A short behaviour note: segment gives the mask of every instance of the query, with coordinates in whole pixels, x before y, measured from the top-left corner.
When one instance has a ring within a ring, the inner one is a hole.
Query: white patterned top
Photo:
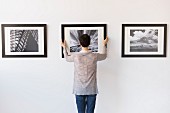
[[[64,50],[64,55],[66,59],[66,61],[70,62],[74,62],[74,79],[73,90],[73,94],[80,95],[87,95],[96,94],[98,93],[97,82],[96,76],[97,66],[97,61],[100,61],[106,59],[107,54],[105,45],[103,51],[105,52],[101,54],[99,53],[94,53],[90,51],[86,52],[78,52],[71,55],[70,56],[68,55],[66,50]]]

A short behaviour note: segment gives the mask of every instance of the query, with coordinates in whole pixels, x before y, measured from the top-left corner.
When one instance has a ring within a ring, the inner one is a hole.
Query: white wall
[[[47,22],[48,26],[48,58],[44,59],[32,58],[28,59],[28,58],[21,59],[3,58],[0,56],[0,113],[76,113],[76,107],[74,97],[72,93],[73,73],[73,64],[67,62],[61,58],[60,35],[60,23],[65,22],[108,22],[108,35],[110,39],[108,46],[108,56],[107,60],[98,63],[98,82],[100,94],[98,95],[96,109],[95,113],[170,113],[170,73],[169,36],[169,26],[168,24],[167,57],[165,58],[121,58],[121,24],[125,22],[136,23],[159,23],[161,22],[169,24],[170,22],[169,8],[170,0],[90,0],[0,0],[0,22]],[[0,46],[0,54],[2,53],[2,46]],[[1,40],[0,41],[0,45],[2,45]]]

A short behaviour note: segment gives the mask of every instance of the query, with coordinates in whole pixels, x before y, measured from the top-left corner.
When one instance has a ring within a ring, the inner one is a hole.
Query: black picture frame
[[[76,34],[76,40],[79,40],[77,39],[80,35],[85,34],[91,34],[89,33],[90,31],[92,35],[92,33],[96,33],[97,35],[97,40],[100,40],[100,36],[101,37],[105,39],[107,34],[107,24],[61,24],[61,35],[62,41],[63,43],[65,39],[66,41],[66,37],[69,38],[73,38],[69,35],[71,34],[74,35],[75,38],[75,32],[79,35],[77,36]],[[75,49],[73,48],[68,51],[71,52],[76,52],[74,51]],[[62,47],[62,58],[64,58],[63,49]],[[96,52],[98,51],[98,46],[99,48],[100,44],[97,45],[96,43],[97,47]],[[71,48],[68,43],[67,42],[67,46],[69,46],[68,48]],[[95,51],[94,49],[93,53]],[[91,47],[93,48],[92,45]],[[73,39],[75,39],[74,37]],[[87,33],[84,33],[85,32]],[[68,35],[70,36],[67,36]],[[91,35],[90,36],[91,38]]]
[[[167,32],[167,24],[122,24],[122,45],[121,56],[124,57],[166,57],[166,50]]]
[[[45,24],[1,24],[2,40],[2,58],[28,58],[33,57],[42,58],[47,57],[47,25]]]

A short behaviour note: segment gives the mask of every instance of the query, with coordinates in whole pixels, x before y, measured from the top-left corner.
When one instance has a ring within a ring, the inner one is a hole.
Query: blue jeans
[[[96,94],[92,95],[75,95],[76,97],[76,103],[77,105],[78,113],[94,113],[96,98]]]

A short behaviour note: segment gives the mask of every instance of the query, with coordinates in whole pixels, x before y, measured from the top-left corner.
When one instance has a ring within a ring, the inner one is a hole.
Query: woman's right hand
[[[107,45],[109,38],[108,40],[108,36],[106,36],[106,37],[103,41],[104,46],[106,46],[106,43]]]

